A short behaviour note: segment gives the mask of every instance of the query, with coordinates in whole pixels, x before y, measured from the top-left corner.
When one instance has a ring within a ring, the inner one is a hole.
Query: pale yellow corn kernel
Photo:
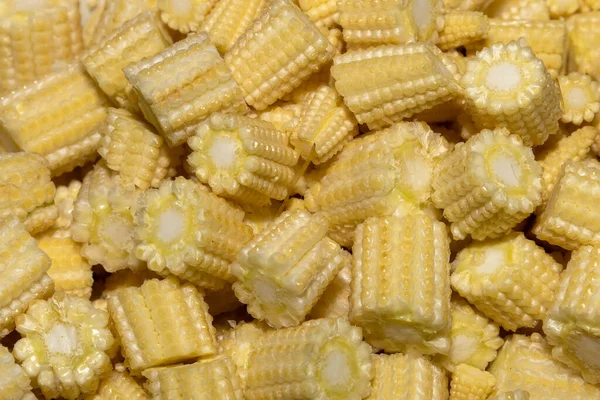
[[[428,43],[412,43],[407,45],[385,46],[349,52],[335,57],[331,73],[335,81],[335,87],[342,96],[347,106],[355,115],[359,123],[367,124],[370,129],[377,129],[391,124],[456,98],[460,89],[448,65],[448,60],[438,48]]]
[[[10,217],[0,220],[0,273],[2,278],[0,282],[0,338],[4,337],[14,329],[15,323],[15,317],[25,312],[32,302],[38,299],[44,299],[50,297],[54,291],[54,285],[52,280],[47,274],[51,261],[49,257],[39,249],[35,241],[25,229],[24,225],[15,217]]]
[[[550,17],[554,19],[565,18],[569,17],[579,11],[581,6],[581,0],[546,0],[547,5]]]
[[[495,0],[497,1],[492,1],[484,11],[489,17],[507,20],[549,20],[550,18],[549,12],[546,0]]]
[[[158,7],[162,21],[172,29],[180,32],[186,34],[190,32],[201,31],[199,28],[207,16],[220,0],[158,0]]]
[[[207,32],[211,41],[222,54],[226,53],[260,14],[268,2],[267,0],[219,0],[200,26],[198,30]]]
[[[600,12],[591,12],[587,13],[576,14],[568,19],[567,24],[569,47],[569,72],[576,71],[591,75],[595,80],[600,80],[600,73],[598,67],[600,63],[600,53],[596,44],[600,38]]]
[[[148,400],[149,397],[139,384],[130,376],[128,372],[115,368],[107,378],[101,381],[98,389],[95,394],[85,397],[85,400]],[[117,366],[122,368],[122,365]]]
[[[327,86],[334,87],[334,80],[330,73],[332,62],[329,62],[318,71],[310,75],[308,79],[302,82],[299,86],[286,96],[282,98],[282,100],[292,102],[285,104],[286,108],[291,109],[298,108],[300,110],[308,98],[312,95],[315,90],[322,86]],[[342,53],[339,47],[336,46],[335,54],[336,56]],[[332,40],[333,39],[328,36],[328,39]],[[330,32],[334,31],[333,28]],[[274,104],[276,107],[277,103]],[[341,33],[338,29],[337,31]]]
[[[23,222],[25,227],[30,234],[35,235],[42,233],[53,228],[58,217],[58,211],[56,205],[46,205],[48,206],[37,208],[27,216]]]
[[[193,285],[187,284],[181,285],[176,278],[170,277],[163,280],[148,280],[140,287],[128,287],[117,291],[108,297],[108,309],[115,326],[126,364],[132,373],[136,374],[148,368],[172,364],[215,354],[216,350],[215,331],[212,325],[212,317],[208,312],[208,307],[204,301],[203,296]]]
[[[595,245],[600,244],[600,216],[595,212],[597,199],[600,188],[600,164],[594,160],[574,162],[569,161],[565,163],[543,211],[538,217],[532,231],[537,238],[570,251],[584,245]]]
[[[551,347],[542,336],[534,332],[530,337],[516,334],[508,337],[498,356],[492,363],[488,371],[495,376],[497,382],[493,394],[521,390],[529,392],[529,400],[569,399],[586,400],[600,398],[600,387],[588,384],[574,371],[552,358]]]
[[[329,232],[328,231],[328,236],[343,247],[347,248],[351,248],[353,244],[354,240],[354,236],[357,224],[348,224],[346,225],[337,225],[331,228]]]
[[[416,348],[423,353],[448,353],[450,343],[447,335],[450,327],[450,306],[449,259],[450,255],[448,234],[445,225],[424,215],[409,215],[404,217],[369,218],[357,228],[353,247],[352,274],[350,305],[350,319],[354,324],[363,328],[368,343],[387,352],[403,351],[408,348]]]
[[[407,354],[395,354],[389,355],[383,354],[373,355],[373,364],[374,376],[371,393],[365,400],[411,400],[419,398],[431,400],[448,400],[448,380],[442,368],[434,364],[425,357],[412,352]]]
[[[208,306],[210,314],[214,317],[218,315],[234,311],[243,306],[235,295],[231,285],[226,285],[225,288],[214,291],[207,291],[204,299]]]
[[[193,133],[198,124],[215,111],[244,113],[247,109],[240,87],[231,77],[231,73],[215,47],[209,40],[205,32],[191,35],[152,57],[146,58],[125,67],[123,71],[133,87],[138,98],[138,104],[147,120],[155,126],[171,147],[175,147],[184,143]]]
[[[252,228],[253,235],[256,235],[261,232],[279,216],[281,204],[276,201],[269,206],[265,206],[261,207],[257,206],[251,206],[243,204],[245,213],[243,222]]]
[[[29,377],[15,361],[12,355],[6,347],[0,345],[0,371],[2,371],[2,380],[0,380],[0,398],[7,400],[37,400],[36,396],[31,391],[32,387]]]
[[[86,32],[89,38],[89,45],[95,45],[109,36],[126,22],[134,18],[139,14],[147,10],[157,11],[157,0],[106,0],[101,13],[98,17],[97,21],[90,32]]]
[[[495,396],[488,398],[488,400],[530,400],[529,392],[522,390],[515,390],[513,391],[508,391],[500,393]]]
[[[204,360],[191,364],[168,367],[152,368],[144,371],[143,375],[149,380],[145,383],[145,387],[153,400],[177,400],[181,399],[198,400],[220,399],[235,400],[243,400],[244,396],[239,377],[236,372],[236,366],[228,356],[217,356],[217,357]]]
[[[239,253],[236,261],[232,266],[232,271],[238,281],[232,285],[236,295],[241,302],[248,305],[248,312],[257,319],[265,320],[269,325],[277,328],[295,326],[302,322],[341,269],[350,264],[350,256],[326,235],[329,225],[321,215],[313,215],[303,209],[292,212],[285,212],[263,231],[254,237]]]
[[[106,98],[80,66],[72,65],[67,70],[49,75],[0,99],[0,125],[4,131],[8,133],[21,149],[28,152],[39,153],[47,159],[51,171],[54,176],[67,172],[96,158],[101,136],[97,131],[106,115]]]
[[[443,50],[450,50],[474,42],[484,39],[487,35],[489,28],[488,18],[483,13],[476,11],[457,11],[444,14],[444,28],[440,31],[438,45]]]
[[[443,5],[446,10],[479,11],[483,10],[490,4],[495,0],[443,0]]]
[[[312,308],[307,317],[308,319],[329,318],[348,318],[350,309],[350,305],[351,281],[352,277],[350,264],[342,269],[327,287],[316,304]]]
[[[13,354],[21,364],[25,372],[33,379],[35,387],[39,388],[46,399],[61,397],[70,400],[78,399],[80,395],[90,394],[96,391],[100,380],[109,375],[112,368],[110,359],[106,352],[113,344],[114,338],[108,326],[110,317],[107,312],[95,308],[89,300],[58,293],[48,300],[38,300],[32,303],[26,313],[16,317],[16,328],[22,337],[14,346]]]
[[[121,182],[125,185],[132,184],[143,190],[153,187],[157,187],[163,179],[167,176],[171,162],[170,151],[162,137],[155,133],[154,128],[141,119],[127,111],[120,109],[109,108],[107,118],[100,130],[103,136],[98,152],[105,161],[108,168],[119,173]]]
[[[124,269],[111,274],[105,279],[103,288],[101,298],[107,299],[109,295],[113,294],[120,289],[130,287],[139,287],[147,280],[160,278],[158,275],[148,269],[133,270],[129,269]]]
[[[70,237],[70,228],[73,218],[74,205],[82,185],[82,182],[74,179],[67,184],[69,185],[61,185],[56,187],[56,193],[54,197],[54,205],[57,207],[58,215],[54,225],[55,230],[54,234],[58,236]]]
[[[89,47],[94,38],[94,33],[99,24],[106,7],[107,0],[90,0],[88,1],[80,1],[80,6],[82,18],[82,36],[84,47],[85,48]],[[90,12],[85,12],[81,9],[85,7],[91,8]],[[90,3],[95,3],[92,8]],[[85,15],[87,19],[84,18]]]
[[[533,241],[529,240],[520,232],[514,232],[499,239],[472,243],[458,253],[453,263],[453,272],[451,278],[452,287],[485,315],[506,329],[513,331],[521,327],[536,327],[545,316],[554,296],[554,292],[559,285],[559,276],[562,266]]]
[[[40,0],[33,2],[18,0],[3,1],[0,19],[0,35],[2,39],[0,46],[2,57],[0,64],[0,93],[7,94],[11,91],[19,89],[24,85],[40,79],[46,75],[66,69],[68,65],[77,59],[83,47],[78,2],[74,0]]]
[[[290,104],[274,105],[258,113],[258,118],[264,121],[269,122],[279,131],[290,134],[295,130],[299,122],[299,117],[303,107],[302,104],[288,103]]]
[[[439,163],[433,175],[433,189],[432,200],[436,207],[444,210],[444,217],[452,223],[451,228],[454,239],[464,239],[468,235],[477,240],[500,237],[504,235],[533,212],[542,201],[542,168],[535,160],[531,149],[523,145],[519,137],[509,134],[506,129],[484,130],[472,137],[466,142],[457,144],[452,152]]]
[[[253,23],[229,50],[225,55],[225,60],[232,72],[234,78],[241,87],[247,103],[258,110],[262,110],[295,89],[313,73],[317,71],[331,60],[334,54],[334,48],[327,38],[308,18],[302,11],[289,0],[273,0]]]
[[[339,22],[338,0],[299,0],[299,8],[306,13],[311,21],[318,26],[329,27],[336,26]]]
[[[139,112],[135,95],[132,88],[123,72],[123,68],[144,58],[153,56],[171,45],[172,41],[168,33],[164,28],[153,11],[147,11],[126,22],[110,35],[95,45],[87,49],[82,56],[82,62],[87,71],[97,83],[104,92],[115,104],[135,112]]]
[[[495,385],[496,380],[494,376],[488,372],[479,369],[466,364],[459,364],[452,374],[451,385],[449,400],[486,400],[488,396],[493,389]]]
[[[580,125],[584,122],[592,122],[597,114],[600,110],[600,85],[588,75],[574,72],[567,75],[560,76],[558,80],[563,100],[564,110],[561,120],[564,123],[572,123],[576,125]]]

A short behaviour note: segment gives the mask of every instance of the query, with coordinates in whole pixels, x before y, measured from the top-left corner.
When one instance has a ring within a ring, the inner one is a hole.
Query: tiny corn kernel
[[[288,0],[273,0],[253,23],[229,50],[225,55],[225,60],[231,71],[236,82],[241,86],[246,102],[258,110],[262,110],[295,89],[313,73],[317,71],[331,60],[334,54],[334,48],[327,38],[308,18],[299,8]]]
[[[172,29],[185,34],[191,32],[199,31],[201,24],[219,0],[158,0],[158,7],[162,21]]]
[[[278,105],[272,106],[258,113],[258,118],[264,121],[272,123],[276,130],[287,133],[291,136],[299,122],[299,117],[304,105],[291,103],[292,104]]]
[[[554,19],[563,18],[569,17],[579,11],[581,6],[581,0],[546,0],[547,5],[550,17]]]
[[[339,22],[338,0],[299,0],[299,8],[306,13],[312,22],[319,26],[329,27],[337,25]]]
[[[2,379],[0,382],[0,397],[5,400],[37,400],[36,396],[31,391],[32,388],[29,376],[23,371],[22,367],[17,364],[9,350],[0,344],[0,369],[3,374]]]
[[[476,11],[456,11],[445,14],[444,19],[444,27],[440,32],[440,37],[437,45],[443,50],[450,50],[474,42],[484,39],[487,35],[489,28],[488,18],[483,13]]]
[[[134,18],[139,14],[147,10],[157,11],[157,0],[109,0],[104,2],[104,5],[92,32],[88,33],[89,37],[89,41],[88,45],[94,45],[100,42],[117,30],[126,22]]]
[[[522,390],[516,390],[512,391],[508,391],[500,393],[495,396],[490,397],[488,400],[530,400],[530,397],[529,392]]]
[[[600,74],[598,67],[600,60],[600,54],[594,44],[600,40],[600,11],[577,14],[569,18],[567,22],[568,38],[570,48],[569,55],[569,71],[575,71],[591,75],[596,80],[600,80]]]
[[[485,10],[485,12],[489,17],[507,20],[548,20],[550,17],[546,0],[497,0],[499,1],[493,1]]]
[[[170,277],[163,280],[146,280],[141,287],[129,287],[117,291],[108,297],[108,310],[115,326],[126,364],[132,373],[136,374],[148,368],[172,364],[196,359],[200,357],[214,355],[216,351],[215,331],[212,325],[212,317],[208,312],[208,307],[204,301],[203,296],[193,285],[187,284],[181,285],[176,278]]]
[[[488,372],[479,369],[466,364],[459,364],[456,368],[452,375],[449,400],[486,400],[488,396],[493,389],[495,385],[496,380],[494,376]]]
[[[584,122],[592,122],[597,114],[600,110],[600,85],[588,75],[574,72],[567,75],[560,76],[558,80],[563,100],[564,111],[560,121],[564,123],[572,123],[576,125],[580,125]]]
[[[82,185],[82,182],[78,180],[73,180],[67,185],[61,185],[56,187],[56,193],[54,197],[54,203],[58,211],[58,218],[57,218],[54,226],[57,230],[70,236],[70,228],[73,218],[74,205]]]
[[[348,318],[350,309],[350,304],[351,282],[352,276],[350,264],[342,269],[324,291],[319,300],[313,307],[308,315],[309,319],[328,318]]]
[[[85,397],[85,400],[148,400],[149,398],[140,385],[127,372],[114,369],[108,377],[101,381],[98,389],[95,394]]]

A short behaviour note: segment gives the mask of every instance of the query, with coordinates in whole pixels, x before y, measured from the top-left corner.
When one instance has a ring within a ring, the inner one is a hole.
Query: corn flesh
[[[311,21],[313,22],[318,26],[330,27],[338,24],[339,21],[338,0],[299,0],[299,8],[306,13]]]
[[[157,11],[157,0],[105,0],[97,21],[94,25],[93,29],[90,29],[89,36],[89,44],[94,45],[102,41],[125,23],[134,18],[139,14],[147,10]]]
[[[572,123],[576,125],[581,125],[584,121],[589,122],[593,121],[596,115],[600,110],[600,85],[588,75],[574,72],[568,75],[559,77],[559,83],[564,105],[564,113],[560,120],[564,123]]]
[[[452,375],[450,395],[449,400],[486,400],[495,385],[496,380],[494,376],[488,372],[479,369],[466,364],[459,364],[456,368]]]
[[[185,34],[191,32],[198,31],[199,27],[211,10],[220,0],[158,0],[158,7],[162,21],[171,28]]]
[[[73,180],[67,185],[61,185],[56,187],[56,193],[54,197],[54,203],[58,211],[58,217],[55,222],[54,226],[56,229],[54,233],[62,234],[64,236],[70,236],[70,228],[73,218],[74,205],[82,185],[81,181],[77,180]]]
[[[597,48],[593,43],[597,42],[600,38],[600,12],[590,12],[573,15],[567,22],[568,34],[568,39],[570,48],[569,55],[569,70],[578,72],[588,74],[597,80],[600,79],[600,73],[597,66],[600,62],[600,53]]]
[[[475,11],[459,11],[447,13],[444,17],[444,28],[440,31],[438,45],[443,50],[449,50],[475,42],[484,39],[487,35],[489,28],[488,18],[483,13]]]
[[[126,372],[120,371],[115,368],[107,378],[101,381],[98,390],[95,394],[86,397],[85,400],[146,400],[150,399],[137,382]]]
[[[2,380],[0,380],[0,395],[2,399],[9,400],[37,400],[36,396],[30,390],[32,389],[30,379],[20,366],[15,362],[14,358],[7,348],[1,345],[0,346],[0,369],[3,373]]]

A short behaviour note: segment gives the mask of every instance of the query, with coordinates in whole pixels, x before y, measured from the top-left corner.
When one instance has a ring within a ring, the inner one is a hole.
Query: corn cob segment
[[[16,317],[16,329],[24,337],[16,343],[13,352],[25,371],[34,381],[46,399],[61,397],[71,400],[76,399],[81,395],[95,392],[101,379],[109,375],[113,366],[106,352],[113,345],[114,339],[108,327],[109,317],[107,312],[96,309],[89,300],[58,293],[47,301],[37,300],[31,305],[26,313]]]
[[[339,21],[338,0],[300,0],[298,3],[301,10],[305,12],[314,24],[320,27],[330,27],[338,24]]]
[[[581,125],[584,121],[589,122],[593,121],[596,115],[600,110],[600,85],[588,75],[575,72],[565,76],[560,76],[558,80],[563,100],[564,108],[564,112],[561,118],[562,123],[572,123],[576,125]]]
[[[136,381],[126,372],[114,369],[108,377],[101,382],[96,393],[85,398],[85,400],[148,400],[148,396]]]
[[[351,282],[352,276],[350,263],[341,270],[325,290],[317,303],[312,308],[308,316],[310,319],[325,318],[348,318],[350,310],[350,304]]]
[[[580,0],[545,0],[548,8],[549,14],[552,19],[566,18],[576,13],[580,10],[581,4]]]
[[[101,14],[98,16],[98,20],[93,29],[88,34],[90,38],[90,45],[95,45],[109,36],[122,25],[147,10],[157,11],[157,0],[108,0],[103,3]]]
[[[486,400],[495,385],[496,380],[494,376],[488,372],[479,369],[466,364],[459,364],[456,368],[452,375],[450,395],[449,400]]]
[[[588,13],[583,13],[572,16],[567,22],[568,34],[570,50],[569,53],[569,70],[588,74],[598,81],[600,78],[600,73],[598,69],[600,62],[600,52],[595,44],[600,40],[600,12],[592,12]]]
[[[550,20],[549,12],[547,4],[545,0],[502,0],[498,1],[492,1],[490,5],[485,9],[485,13],[492,18],[495,18],[507,20]]]
[[[94,79],[107,96],[117,105],[139,113],[136,99],[132,88],[124,74],[122,69],[130,64],[155,55],[171,45],[172,41],[168,33],[162,26],[154,12],[147,11],[128,21],[122,25],[108,37],[85,51],[82,57],[82,62],[87,71]]]
[[[36,400],[36,396],[31,391],[32,387],[29,377],[15,361],[13,356],[6,347],[0,345],[0,369],[3,373],[2,380],[0,380],[0,398],[7,400]]]
[[[473,243],[460,251],[453,263],[454,272],[451,277],[452,287],[484,314],[507,330],[513,331],[521,327],[535,327],[545,316],[554,296],[554,292],[559,283],[559,276],[562,266],[534,242],[529,240],[521,233],[515,232],[497,240]]]
[[[162,21],[171,28],[185,34],[192,32],[198,31],[201,24],[219,0],[158,0],[158,7]]]
[[[258,113],[258,118],[264,121],[269,122],[279,131],[286,133],[290,135],[294,132],[299,122],[299,116],[303,108],[303,104],[287,103],[289,104],[275,105],[270,107]]]
[[[246,102],[258,110],[262,110],[295,89],[313,73],[317,71],[331,60],[334,54],[334,48],[327,38],[308,18],[302,11],[289,0],[273,0],[225,55],[225,60],[230,69],[236,82],[241,86]]]
[[[58,218],[56,219],[54,227],[56,228],[55,234],[62,234],[62,236],[70,236],[70,228],[73,218],[74,205],[82,185],[82,182],[78,180],[73,180],[67,185],[61,185],[56,187],[56,193],[54,197],[54,203],[58,211]]]
[[[522,390],[515,390],[513,391],[509,391],[500,393],[495,396],[489,398],[488,400],[530,400],[529,392]]]
[[[215,354],[216,350],[215,331],[212,325],[212,320],[202,294],[193,285],[187,284],[181,285],[177,279],[170,277],[163,280],[148,280],[140,287],[129,287],[117,291],[108,297],[108,308],[111,318],[114,322],[126,364],[132,373],[136,374],[148,368],[181,362]]]
[[[440,31],[438,45],[443,50],[449,50],[475,42],[484,39],[487,35],[489,28],[488,18],[483,13],[476,11],[457,11],[447,13],[444,17],[444,28]]]

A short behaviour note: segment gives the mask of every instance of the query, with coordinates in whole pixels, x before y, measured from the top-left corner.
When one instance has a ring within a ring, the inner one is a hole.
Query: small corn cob
[[[578,12],[581,6],[580,0],[546,0],[547,5],[550,17],[553,19],[566,18]]]
[[[600,12],[591,12],[573,15],[567,22],[569,45],[569,70],[591,75],[595,80],[600,80],[600,73],[598,67],[600,63],[600,52],[595,44],[600,40]]]
[[[12,355],[6,347],[0,345],[0,371],[2,371],[2,380],[0,380],[0,398],[7,400],[37,400],[36,396],[31,391],[32,387],[29,377],[15,361]]]
[[[512,391],[509,391],[500,393],[495,396],[489,398],[488,400],[530,400],[530,397],[529,392],[522,390],[516,390]]]
[[[248,305],[248,312],[256,318],[263,319],[271,326],[279,328],[298,325],[306,316],[341,269],[350,264],[350,257],[333,241],[327,237],[328,223],[322,216],[311,214],[307,211],[299,210],[292,212],[285,212],[262,232],[256,236],[240,251],[236,262],[232,267],[232,271],[238,281],[232,285],[236,295],[241,302]]]
[[[411,352],[407,354],[395,354],[389,355],[383,354],[373,355],[373,378],[371,393],[365,400],[411,400],[420,398],[431,400],[448,400],[448,381],[443,369],[432,363],[425,357]]]
[[[7,0],[2,3],[2,15],[0,19],[0,35],[2,39],[0,50],[2,57],[0,64],[0,93],[4,94],[17,89],[24,85],[39,79],[48,74],[63,70],[78,57],[83,45],[82,41],[79,9],[77,0],[62,0],[29,2],[21,0]]]
[[[492,2],[485,10],[485,12],[489,17],[507,20],[549,20],[550,16],[547,4],[545,0],[498,0]]]
[[[515,335],[507,337],[506,341],[498,356],[487,370],[496,377],[496,386],[493,394],[509,391],[523,390],[529,392],[530,400],[569,399],[585,400],[600,398],[600,387],[586,383],[576,372],[568,368],[552,358],[551,347],[541,335],[534,332],[531,336]]]
[[[54,227],[56,228],[55,234],[58,233],[63,235],[61,236],[70,236],[70,228],[73,218],[74,205],[82,185],[81,181],[77,180],[73,180],[67,185],[56,186],[56,193],[54,197],[54,204],[56,205],[58,212],[58,218],[56,219]]]
[[[13,330],[15,317],[26,311],[30,304],[36,300],[50,297],[54,291],[54,285],[52,280],[47,274],[51,261],[47,255],[38,248],[35,241],[25,229],[24,225],[15,217],[0,220],[0,271],[2,278],[0,282],[0,338],[4,337]]]
[[[93,28],[88,34],[90,38],[88,43],[93,46],[100,42],[109,36],[126,22],[134,18],[139,14],[147,10],[157,11],[157,0],[106,0],[101,13],[98,17],[98,21]]]
[[[138,62],[145,57],[150,57],[162,51],[171,45],[172,41],[168,33],[162,26],[155,13],[151,11],[147,11],[122,25],[108,37],[85,51],[82,57],[82,62],[87,71],[94,79],[107,96],[116,104],[135,112],[139,111],[136,98],[132,88],[124,74],[122,69],[132,63]]]
[[[97,130],[106,115],[106,98],[80,67],[73,65],[64,71],[49,75],[4,97],[0,102],[0,125],[22,150],[41,154],[48,160],[50,170],[55,177],[96,158],[101,136]]]
[[[192,32],[199,31],[199,28],[208,15],[219,0],[158,0],[158,7],[162,21],[174,30],[178,31],[185,34]]]
[[[560,76],[558,79],[563,100],[564,110],[561,120],[564,123],[572,123],[576,125],[581,125],[584,121],[589,122],[593,121],[600,108],[600,85],[588,75],[574,72],[567,75]]]
[[[338,0],[299,0],[299,8],[306,13],[311,21],[316,25],[320,27],[322,26],[328,28],[339,23]]]
[[[355,115],[359,123],[367,124],[370,129],[377,129],[399,121],[453,99],[458,95],[459,87],[447,63],[449,59],[445,58],[437,47],[427,43],[412,43],[401,46],[384,46],[349,52],[335,57],[331,73],[335,81],[335,87],[342,96],[347,106]]]
[[[169,367],[153,368],[147,370],[142,373],[148,380],[145,386],[152,398],[156,400],[174,400],[178,399],[201,400],[217,399],[238,400],[244,399],[243,391],[237,374],[235,365],[228,356],[219,356],[214,358],[203,360],[193,364]]]
[[[449,400],[486,400],[488,396],[494,388],[496,380],[494,376],[488,372],[479,369],[466,364],[459,364],[456,368],[452,375],[450,394]]]
[[[325,290],[317,303],[313,307],[308,315],[309,319],[328,318],[348,318],[350,309],[350,303],[351,283],[352,275],[350,265],[341,270]]]
[[[204,299],[208,306],[210,314],[214,317],[218,315],[234,311],[243,306],[235,295],[231,285],[226,285],[225,288],[215,291],[207,291]]]
[[[148,396],[136,381],[126,372],[115,369],[111,373],[107,378],[101,381],[98,390],[95,394],[85,397],[85,400],[148,400]]]
[[[476,11],[456,11],[447,13],[444,17],[444,28],[440,31],[438,45],[443,50],[449,50],[484,39],[487,35],[489,28],[488,18],[483,13]]]
[[[282,399],[335,399],[358,400],[367,396],[370,392],[371,366],[371,348],[362,341],[362,335],[359,328],[353,327],[346,321],[341,319],[319,319],[308,321],[297,327],[271,331],[258,336],[251,344],[252,349],[248,359],[247,384],[245,394],[247,400]]]
[[[317,71],[331,60],[334,54],[334,48],[327,38],[308,18],[300,9],[288,0],[273,0],[224,56],[225,60],[232,72],[234,78],[241,87],[247,103],[258,110],[262,110],[295,89],[313,73]]]
[[[482,242],[474,242],[458,253],[453,263],[453,272],[451,278],[452,287],[484,314],[507,330],[513,331],[521,327],[535,327],[545,316],[548,308],[553,300],[554,292],[559,283],[559,276],[562,266],[533,241],[526,239],[522,233],[514,232],[500,239]]]
[[[126,363],[132,373],[136,374],[145,369],[158,366],[173,364],[215,354],[216,350],[215,333],[210,315],[202,294],[191,284],[180,285],[176,278],[170,277],[163,280],[148,280],[140,287],[129,287],[117,291],[108,297],[108,308],[111,318],[114,322]]]
[[[443,0],[443,5],[446,10],[469,11],[480,11],[484,10],[484,9],[495,0]]]
[[[573,250],[584,245],[600,245],[600,220],[598,214],[594,211],[600,186],[600,164],[594,160],[579,162],[568,162],[563,165],[561,173],[551,193],[544,209],[537,219],[532,232],[540,239],[568,250]]]
[[[133,87],[138,98],[138,104],[148,121],[152,123],[165,138],[170,147],[180,146],[190,137],[198,124],[212,113],[217,111],[245,113],[247,109],[242,97],[242,92],[239,87],[233,80],[227,66],[205,32],[191,35],[152,57],[143,59],[122,69]],[[165,70],[176,70],[181,69],[179,74],[165,74]]]
[[[16,328],[23,338],[15,344],[13,354],[47,399],[61,397],[71,400],[76,399],[81,395],[95,392],[101,379],[109,375],[112,368],[112,364],[106,352],[113,345],[114,339],[108,327],[109,317],[107,312],[96,309],[89,300],[67,295],[63,293],[58,293],[47,301],[38,300],[31,304],[26,314],[19,315],[16,320]]]

